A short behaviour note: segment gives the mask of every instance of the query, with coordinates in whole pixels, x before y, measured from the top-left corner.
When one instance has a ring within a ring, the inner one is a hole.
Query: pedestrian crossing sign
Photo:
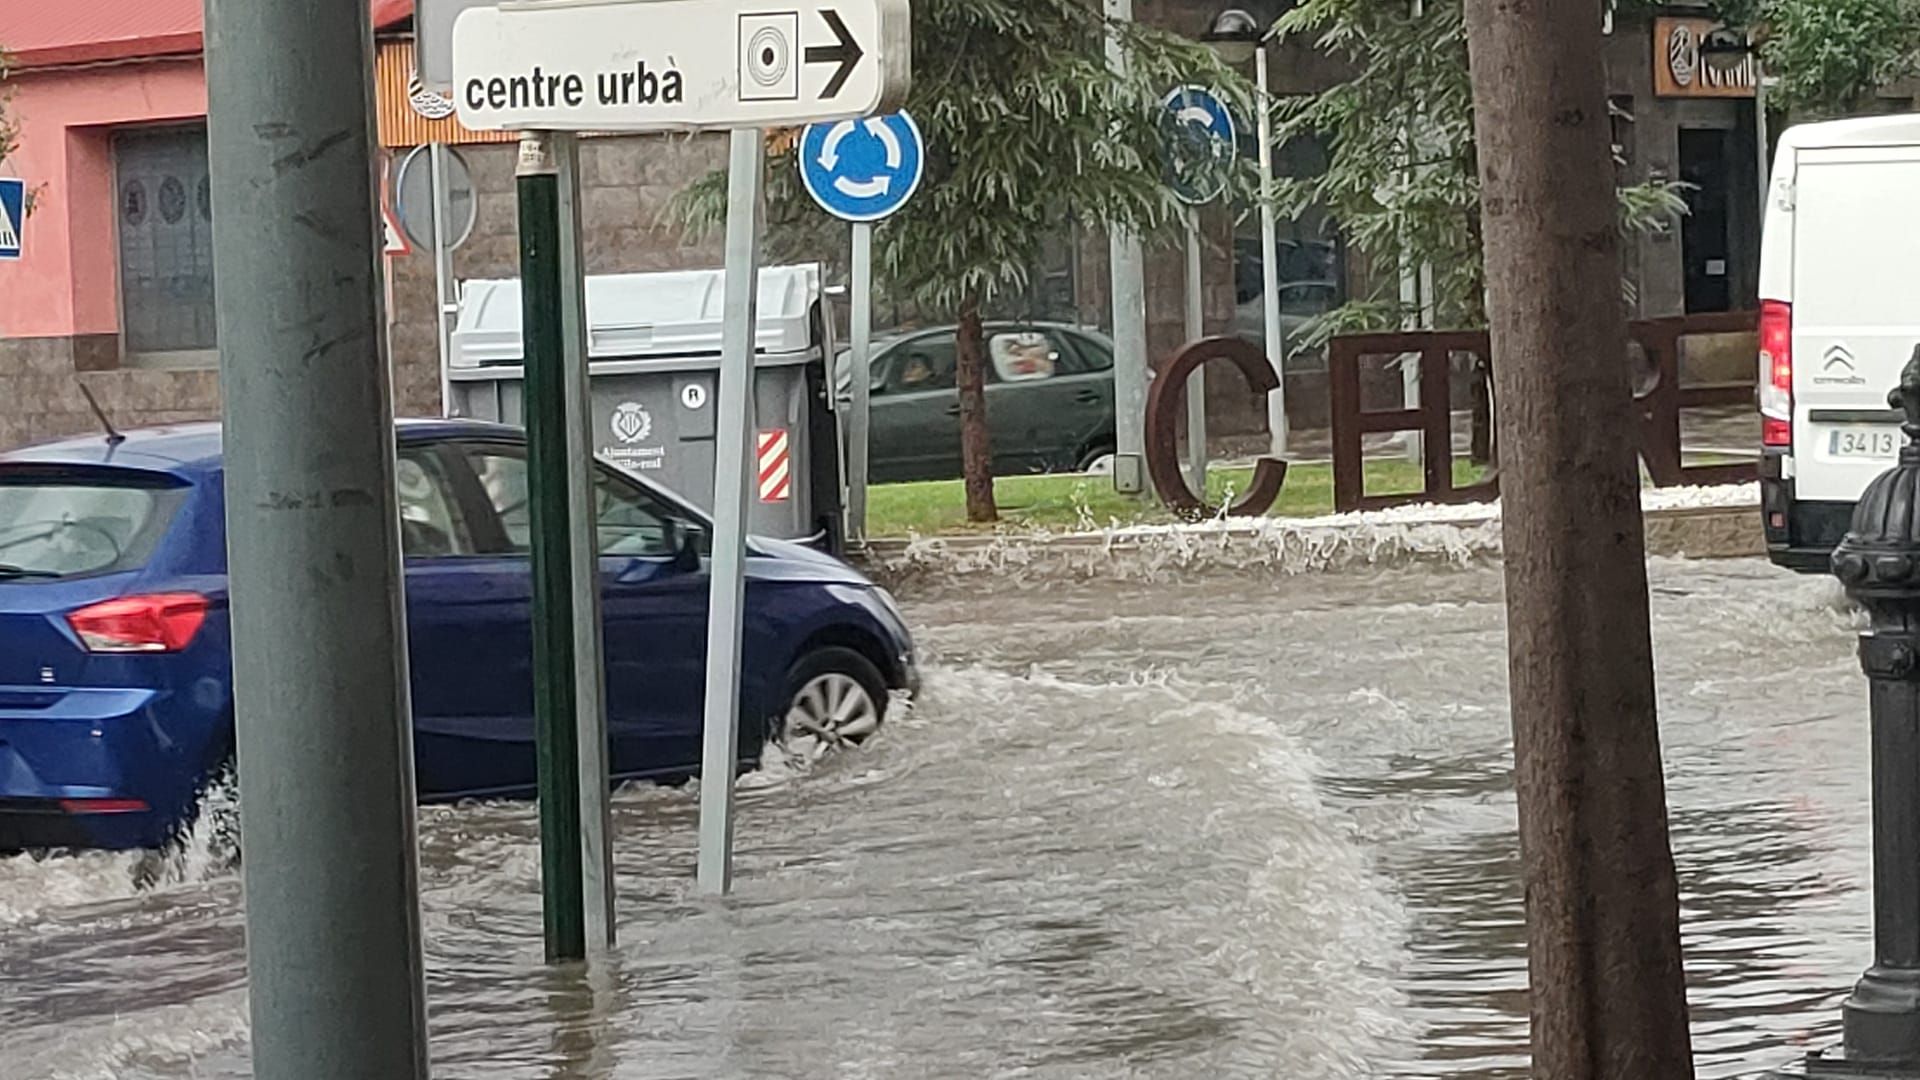
[[[24,223],[24,180],[18,179],[0,178],[0,259],[19,259],[22,254],[22,235]]]

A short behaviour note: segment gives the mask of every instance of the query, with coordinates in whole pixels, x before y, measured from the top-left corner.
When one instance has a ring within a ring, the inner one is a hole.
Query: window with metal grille
[[[124,131],[114,137],[121,310],[125,352],[131,361],[213,363],[216,344],[214,275],[206,133],[203,127]]]

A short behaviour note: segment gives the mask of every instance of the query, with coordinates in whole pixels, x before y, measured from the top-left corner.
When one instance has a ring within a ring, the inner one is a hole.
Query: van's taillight
[[[207,598],[193,593],[167,593],[120,598],[89,606],[68,614],[67,621],[89,651],[97,653],[155,653],[178,652],[189,645],[204,624],[208,608]]]
[[[1790,448],[1792,444],[1792,393],[1793,371],[1792,346],[1792,309],[1790,304],[1778,301],[1762,301],[1760,311],[1759,338],[1759,402],[1763,426],[1763,444],[1768,447]]]

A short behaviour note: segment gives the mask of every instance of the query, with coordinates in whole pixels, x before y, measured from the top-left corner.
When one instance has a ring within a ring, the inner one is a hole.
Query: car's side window
[[[474,550],[471,536],[459,514],[446,477],[438,462],[429,451],[403,447],[397,459],[396,482],[404,554],[409,557],[424,558],[471,554]]]
[[[642,558],[670,556],[674,554],[675,539],[672,514],[644,491],[623,482],[606,470],[596,470],[596,496],[599,550],[602,555]]]
[[[669,507],[606,467],[595,467],[595,488],[599,554],[647,559],[675,555],[675,515]],[[530,551],[532,527],[528,494],[528,471],[524,451],[518,447],[477,446],[467,450],[473,472],[499,523],[498,534],[505,548],[487,554],[525,554]]]
[[[1062,353],[1050,336],[1039,330],[1019,330],[994,333],[988,336],[988,352],[996,382],[1014,383],[1042,381],[1062,372]]]
[[[887,393],[892,395],[951,390],[956,387],[956,346],[952,335],[937,335],[909,340],[898,347],[894,354],[886,382]]]
[[[1082,373],[1091,373],[1111,370],[1113,366],[1113,356],[1106,346],[1092,338],[1077,334],[1063,334],[1062,336],[1070,350],[1077,358],[1077,372]]]
[[[474,473],[499,525],[498,532],[505,549],[489,551],[485,554],[524,554],[530,551],[532,530],[527,482],[527,466],[524,454],[516,448],[498,447],[477,447],[469,450],[468,454]]]

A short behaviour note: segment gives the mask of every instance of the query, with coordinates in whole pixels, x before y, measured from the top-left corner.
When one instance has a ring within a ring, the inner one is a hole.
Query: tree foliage
[[[1131,70],[1125,79],[1109,72],[1103,51],[1107,22],[1096,0],[921,0],[913,5],[913,87],[907,105],[928,142],[927,173],[916,198],[875,231],[876,277],[934,313],[951,317],[969,296],[990,305],[1002,295],[1023,289],[1046,239],[1074,220],[1099,228],[1118,226],[1149,236],[1172,236],[1182,207],[1163,180],[1167,159],[1165,114],[1158,101],[1171,87],[1195,82],[1219,88],[1245,118],[1254,98],[1244,77],[1222,65],[1204,45],[1137,23],[1120,27]],[[772,140],[768,192],[768,246],[772,257],[815,257],[845,248],[844,228],[815,207],[799,181],[793,138]],[[725,214],[725,177],[717,173],[698,180],[675,201],[676,216],[699,231],[718,227]],[[1254,190],[1249,167],[1238,161],[1226,169],[1237,193]]]
[[[1920,68],[1920,3],[1915,0],[1767,0],[1759,11],[1764,29],[1762,59],[1765,71],[1779,80],[1772,92],[1773,105],[1808,116],[1842,115],[1856,110],[1883,88]]]
[[[926,175],[916,197],[874,233],[875,277],[935,318],[959,318],[958,363],[970,518],[994,518],[981,384],[981,314],[1002,297],[1022,290],[1046,243],[1073,221],[1150,236],[1172,234],[1183,208],[1163,179],[1172,165],[1167,114],[1158,103],[1169,89],[1192,82],[1213,87],[1246,117],[1253,104],[1252,88],[1201,44],[1139,23],[1110,24],[1098,0],[916,0],[912,13],[914,82],[907,105],[928,142]],[[772,139],[768,242],[771,257],[816,259],[846,249],[845,228],[814,207],[799,181],[792,137]],[[712,229],[725,218],[725,176],[715,173],[696,182],[675,201],[678,217],[698,230]],[[1254,190],[1251,165],[1231,155],[1214,163],[1235,195]],[[1130,65],[1125,76],[1109,71],[1104,50],[1109,33],[1116,34]]]
[[[1485,274],[1480,232],[1481,210],[1466,33],[1460,0],[1430,0],[1418,15],[1406,0],[1304,0],[1277,22],[1282,37],[1303,39],[1350,62],[1351,76],[1319,93],[1281,101],[1279,137],[1315,135],[1328,142],[1329,166],[1321,176],[1282,180],[1277,194],[1284,209],[1297,214],[1319,204],[1339,222],[1351,249],[1367,260],[1372,287],[1341,309],[1309,326],[1295,347],[1312,347],[1335,333],[1396,327],[1415,314],[1400,301],[1400,267],[1426,264],[1432,268],[1431,319],[1437,327],[1478,327],[1485,323]],[[1672,186],[1642,185],[1621,190],[1622,227],[1645,230],[1684,212],[1684,203]]]

